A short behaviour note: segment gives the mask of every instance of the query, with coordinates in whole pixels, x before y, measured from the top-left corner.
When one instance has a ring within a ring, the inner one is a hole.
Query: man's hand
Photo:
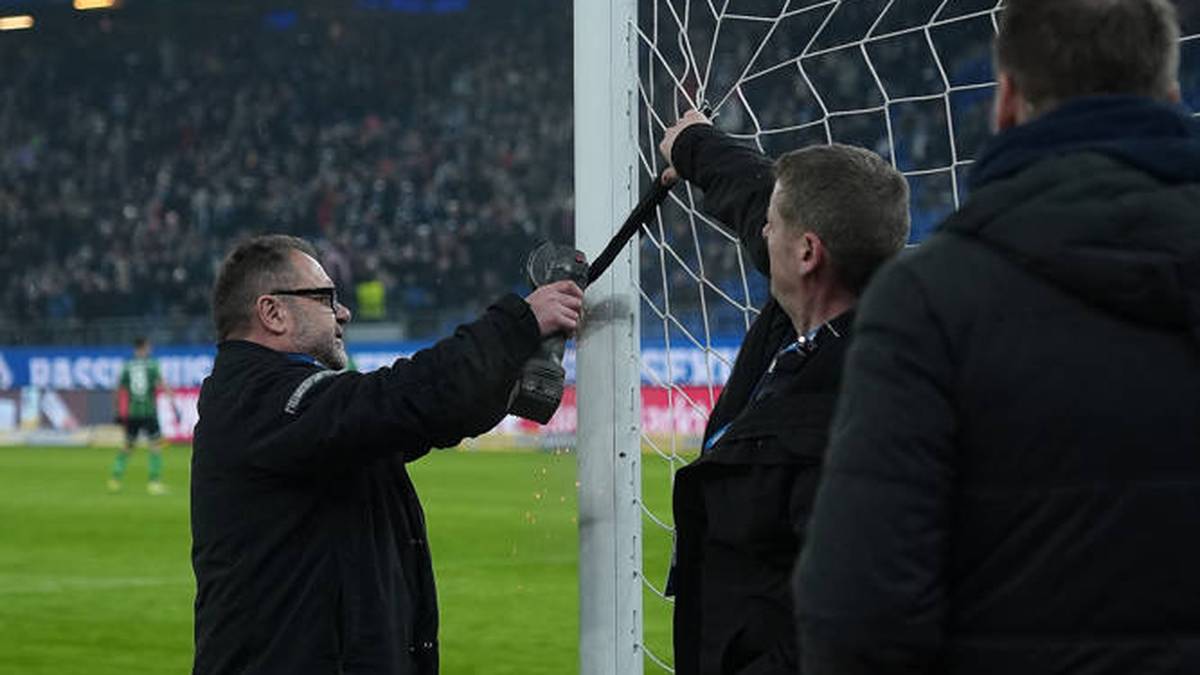
[[[696,110],[689,110],[672,126],[666,129],[659,145],[660,152],[668,164],[672,163],[672,152],[674,144],[678,136],[685,128],[698,124],[712,125],[710,118]]]
[[[525,299],[530,306],[537,320],[541,336],[545,337],[561,331],[569,335],[574,333],[578,323],[583,304],[583,291],[572,281],[564,280],[545,285],[536,289]]]

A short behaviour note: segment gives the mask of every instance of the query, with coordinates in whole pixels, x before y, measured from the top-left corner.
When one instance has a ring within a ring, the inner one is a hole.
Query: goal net
[[[965,199],[967,172],[988,135],[994,83],[990,50],[1002,6],[998,0],[640,0],[630,33],[637,46],[637,184],[646,184],[666,166],[656,150],[664,130],[687,108],[710,106],[717,127],[773,156],[811,144],[839,142],[870,148],[894,164],[908,179],[911,189],[913,245],[919,242]],[[741,339],[767,296],[767,285],[729,233],[702,211],[702,194],[684,183],[674,189],[640,246],[635,290],[639,300],[642,417],[641,568],[632,581],[642,585],[644,616],[641,644],[646,671],[671,671],[671,600],[663,593],[674,540],[670,498],[674,471],[695,457],[705,421],[732,366]],[[1192,109],[1200,109],[1200,11],[1179,2],[1184,21],[1183,85]]]

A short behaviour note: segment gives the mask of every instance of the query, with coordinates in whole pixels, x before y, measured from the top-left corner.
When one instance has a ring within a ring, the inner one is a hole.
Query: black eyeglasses
[[[307,297],[314,299],[320,299],[326,302],[335,315],[337,314],[338,298],[337,289],[334,287],[317,287],[313,288],[287,289],[270,291],[269,295],[277,295]]]

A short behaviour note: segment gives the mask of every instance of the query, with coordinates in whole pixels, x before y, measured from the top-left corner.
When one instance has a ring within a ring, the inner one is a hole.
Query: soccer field
[[[187,486],[190,451],[184,447],[168,450],[164,479],[175,491],[164,498],[145,494],[146,453],[139,451],[130,464],[124,493],[109,495],[104,485],[114,452],[108,449],[0,448],[0,675],[159,675],[190,672],[194,581],[190,566]],[[577,672],[577,547],[575,455],[567,453],[441,451],[416,463],[411,470],[426,509],[442,610],[442,672],[448,675],[561,674]],[[650,507],[661,513],[669,501],[665,464],[649,461],[643,469]],[[659,653],[669,653],[669,617],[660,604],[647,600],[647,639]],[[644,566],[657,585],[670,551],[663,536]]]

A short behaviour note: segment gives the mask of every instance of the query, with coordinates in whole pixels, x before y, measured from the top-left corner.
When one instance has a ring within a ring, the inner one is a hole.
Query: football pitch
[[[173,493],[156,498],[145,494],[146,453],[140,449],[131,460],[123,493],[107,494],[105,483],[114,452],[109,449],[0,447],[0,675],[159,675],[190,672],[194,583],[191,569],[187,490],[190,448],[167,450],[164,478]],[[441,615],[442,673],[448,675],[565,674],[578,672],[576,457],[571,453],[437,451],[411,466],[426,512],[437,577]],[[643,467],[646,504],[658,514],[669,513],[667,465],[648,460]],[[662,602],[646,594],[646,639],[658,654],[669,654],[669,614]],[[667,537],[649,532],[644,571],[660,587],[670,549]]]

